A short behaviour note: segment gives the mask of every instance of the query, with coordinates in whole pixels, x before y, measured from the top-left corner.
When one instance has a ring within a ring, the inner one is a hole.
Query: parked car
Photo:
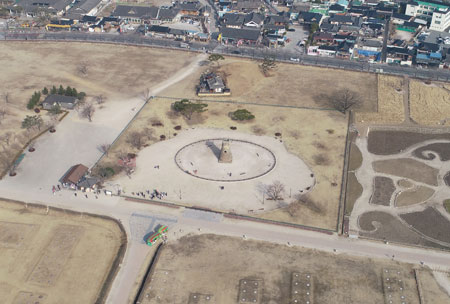
[[[298,58],[291,57],[290,60],[294,62],[300,62],[300,59]]]
[[[240,52],[236,50],[235,50],[230,53],[232,54],[240,54]]]
[[[295,32],[295,29],[293,28],[289,28],[288,31],[293,32]]]

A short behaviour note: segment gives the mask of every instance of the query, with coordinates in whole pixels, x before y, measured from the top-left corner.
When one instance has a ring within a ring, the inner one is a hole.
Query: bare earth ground
[[[357,93],[363,101],[357,110],[366,111],[377,111],[377,97],[376,76],[371,74],[288,64],[278,63],[276,68],[270,72],[270,77],[264,77],[260,70],[257,62],[245,59],[227,58],[220,62],[219,72],[226,78],[227,85],[231,90],[231,97],[214,97],[215,100],[227,100],[263,104],[272,104],[319,108],[331,108],[319,97],[323,95],[332,96],[338,89],[346,88]],[[198,83],[201,73],[209,69],[216,69],[216,65],[206,65],[203,69],[187,78],[176,86],[168,89],[163,96],[167,96],[183,98],[197,98],[195,88]],[[210,96],[204,99],[211,99]]]
[[[3,303],[28,303],[32,299],[32,303],[94,303],[97,298],[125,236],[113,221],[87,216],[72,215],[52,210],[47,215],[45,209],[40,209],[33,207],[24,208],[23,204],[0,201],[0,265],[0,295]]]
[[[391,294],[395,303],[401,303],[400,298],[403,294],[407,303],[419,303],[418,292],[411,266],[395,262],[352,257],[341,254],[336,255],[302,248],[293,248],[257,241],[246,241],[235,238],[210,235],[202,235],[194,237],[186,237],[164,246],[158,261],[146,283],[140,298],[141,303],[243,303],[242,299],[246,298],[249,303],[294,303],[292,299],[299,299],[299,303],[330,303],[385,303],[384,298]],[[436,282],[423,280],[425,295],[436,290]],[[433,294],[434,303],[445,303],[449,299],[443,292]],[[194,302],[194,295],[201,302]],[[394,291],[389,293],[389,285]],[[259,288],[252,287],[255,282]],[[403,286],[403,292],[398,288]]]
[[[253,121],[244,123],[233,121],[228,117],[228,113],[242,107],[242,106],[227,103],[208,103],[208,110],[190,121],[170,113],[170,107],[173,100],[158,98],[149,102],[129,128],[118,140],[109,153],[108,157],[103,159],[99,165],[117,167],[117,155],[123,152],[139,152],[127,143],[128,135],[135,131],[141,131],[148,127],[147,133],[151,134],[151,139],[145,143],[150,145],[158,140],[162,134],[171,139],[178,131],[173,128],[180,125],[183,130],[192,127],[230,129],[231,126],[236,126],[238,132],[248,133],[258,135],[275,136],[277,132],[282,133],[280,137],[289,152],[301,158],[313,172],[317,182],[309,196],[316,206],[316,208],[298,204],[292,205],[290,209],[285,208],[262,215],[267,218],[326,228],[334,229],[336,223],[339,200],[346,126],[345,116],[334,111],[295,109],[250,105],[244,107],[252,112],[256,117]],[[151,121],[159,120],[164,126],[152,127]]]
[[[411,80],[410,85],[410,100],[411,118],[416,122],[422,125],[439,126],[446,125],[446,126],[450,125],[450,86],[445,83],[434,82],[430,84],[427,84],[422,81],[416,80]]]
[[[8,144],[1,142],[2,149],[12,155],[20,150],[21,146],[35,133],[30,134],[21,129],[21,123],[26,115],[34,115],[34,112],[27,110],[26,105],[33,92],[59,85],[75,87],[79,92],[84,91],[90,96],[103,95],[109,100],[119,100],[123,101],[137,96],[151,85],[164,81],[181,68],[191,62],[196,55],[187,52],[183,52],[126,46],[83,43],[43,43],[3,42],[0,46],[2,73],[0,73],[0,109],[4,109],[8,112],[0,127],[0,138],[7,132],[11,132],[15,135]],[[88,70],[86,77],[80,74],[78,68],[82,62],[86,63]],[[4,94],[9,94],[9,103],[5,102]],[[0,163],[0,172],[3,171],[4,164]]]

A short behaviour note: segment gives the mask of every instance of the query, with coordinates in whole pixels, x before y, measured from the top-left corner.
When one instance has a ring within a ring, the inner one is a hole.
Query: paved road
[[[289,62],[296,64],[300,64],[367,72],[390,74],[391,75],[403,75],[416,78],[429,79],[450,82],[450,71],[437,69],[422,69],[411,67],[406,67],[384,64],[371,64],[366,62],[362,62],[323,57],[303,55],[299,55],[295,50],[281,49],[270,49],[263,47],[239,47],[219,45],[217,41],[211,41],[208,43],[190,42],[190,51],[203,52],[213,52],[228,55],[256,59],[262,59],[266,57],[271,57],[282,62]],[[137,45],[167,48],[182,49],[180,42],[166,39],[159,39],[133,34],[111,34],[68,32],[46,32],[24,33],[13,33],[9,32],[5,33],[0,33],[0,41],[3,35],[5,40],[44,40],[53,41],[57,40],[68,41],[81,41],[111,43]],[[300,58],[300,62],[291,62],[290,57]]]

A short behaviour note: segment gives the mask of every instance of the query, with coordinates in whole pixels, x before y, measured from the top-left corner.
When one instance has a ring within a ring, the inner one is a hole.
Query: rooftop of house
[[[186,1],[184,2],[180,2],[175,4],[175,6],[181,10],[186,11],[199,11],[201,8],[201,6],[200,2],[196,1]]]
[[[332,4],[331,6],[330,4],[329,11],[338,11],[343,12],[345,9],[345,7],[341,5],[337,4]]]
[[[221,89],[225,88],[225,86],[221,77],[216,75],[212,76],[214,77],[210,77],[206,78],[206,82],[207,82],[209,88],[214,90],[215,89]]]
[[[366,39],[364,40],[363,40],[359,43],[361,46],[374,47],[379,48],[383,46],[382,41],[374,39]]]
[[[68,96],[55,94],[51,94],[46,97],[42,103],[45,104],[65,103],[74,103],[77,99],[76,97],[72,96]]]
[[[88,171],[87,167],[81,164],[77,164],[71,168],[70,169],[64,176],[61,180],[64,183],[70,183],[77,184],[84,176]]]
[[[316,21],[320,21],[322,19],[323,15],[319,13],[309,12],[300,12],[298,18],[300,20],[302,20],[306,22]]]
[[[149,6],[151,7],[143,6],[134,6],[122,5],[118,5],[115,10],[111,13],[112,16],[116,16],[130,18],[156,18],[158,14],[159,8],[155,6]]]
[[[259,30],[249,29],[242,29],[226,28],[222,28],[221,32],[223,37],[234,39],[244,39],[246,40],[257,41],[260,35],[260,31]]]
[[[53,9],[58,12],[63,10],[72,3],[73,0],[20,0],[16,3],[23,8],[25,12],[34,12],[41,8],[52,9]]]

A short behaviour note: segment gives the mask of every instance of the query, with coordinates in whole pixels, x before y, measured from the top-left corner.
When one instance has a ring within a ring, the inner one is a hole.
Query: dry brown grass
[[[422,81],[416,80],[410,80],[410,104],[411,118],[416,122],[423,125],[437,126],[438,125],[450,125],[450,90],[444,86],[447,84],[435,82],[431,84],[426,84]]]
[[[424,202],[428,199],[434,194],[434,190],[428,187],[422,186],[417,186],[417,187],[400,192],[397,196],[395,200],[395,205],[398,207],[408,206]]]
[[[185,129],[192,127],[230,129],[230,126],[235,126],[238,132],[254,134],[258,132],[273,136],[278,132],[282,133],[281,139],[289,151],[305,161],[314,173],[317,183],[309,195],[319,205],[321,213],[315,212],[305,206],[301,206],[302,210],[293,217],[286,208],[264,214],[263,217],[278,220],[331,229],[335,229],[339,201],[342,169],[343,163],[342,159],[345,147],[346,121],[345,116],[333,111],[306,110],[250,105],[245,107],[257,117],[250,122],[241,123],[231,120],[228,116],[229,112],[238,108],[239,106],[227,103],[209,103],[208,110],[200,115],[201,119],[194,123],[181,116],[166,115],[171,112],[170,107],[173,100],[157,98],[147,105],[128,129],[112,148],[108,157],[103,159],[99,166],[116,166],[117,156],[120,152],[127,152],[138,153],[138,150],[131,147],[126,143],[126,135],[141,130],[147,127],[151,129],[156,139],[147,141],[146,144],[152,144],[163,135],[168,139]],[[158,117],[165,127],[150,127],[147,120],[152,117]],[[181,130],[175,130],[174,126],[181,126]],[[276,125],[271,122],[274,117],[277,121]],[[334,130],[332,133],[326,130]]]
[[[321,94],[331,94],[339,89],[347,88],[358,93],[362,96],[362,103],[358,109],[362,111],[376,111],[377,105],[376,75],[372,74],[354,72],[288,64],[278,63],[276,69],[270,72],[271,77],[264,77],[258,66],[258,62],[245,59],[227,58],[221,63],[219,70],[227,75],[227,84],[231,90],[231,97],[213,97],[217,100],[229,100],[262,104],[272,104],[319,108],[330,108],[321,100],[316,99]],[[195,90],[200,74],[209,68],[204,67],[181,82],[161,93],[162,96],[167,96],[183,98],[198,98],[195,94]],[[211,96],[204,99],[211,99]]]
[[[196,54],[184,52],[127,46],[84,43],[45,43],[5,42],[0,45],[0,65],[2,69],[0,76],[0,110],[5,109],[7,113],[0,126],[0,138],[9,131],[15,135],[11,145],[6,145],[0,141],[0,153],[14,155],[18,152],[28,139],[34,135],[21,129],[21,123],[26,115],[34,115],[34,112],[26,109],[26,104],[34,91],[40,91],[45,87],[49,88],[53,85],[57,86],[61,85],[74,87],[79,91],[83,91],[91,96],[102,95],[109,99],[123,99],[137,96],[147,88],[165,80],[182,67],[190,63]],[[80,75],[78,68],[81,62],[86,62],[88,66],[87,76]],[[5,103],[4,95],[9,94],[9,103]],[[5,165],[0,162],[0,173],[4,170]]]
[[[67,303],[71,302],[88,303],[94,303],[103,285],[121,244],[124,236],[117,225],[112,221],[86,216],[73,215],[51,210],[47,215],[44,209],[38,209],[30,206],[26,209],[20,204],[0,201],[0,229],[2,233],[0,244],[0,295],[3,303],[15,303],[14,299],[19,300],[20,293],[31,292],[36,295],[42,295],[44,299],[35,299],[43,303]],[[72,231],[81,231],[77,238],[71,245],[70,240],[71,236],[67,231],[63,234],[62,227],[73,227]],[[31,229],[18,229],[17,227],[31,227]],[[59,234],[58,243],[54,238]],[[39,269],[36,265],[47,266]],[[66,239],[63,243],[60,238]]]
[[[438,184],[437,178],[439,173],[439,170],[433,167],[431,167],[419,161],[412,159],[406,158],[398,159],[391,159],[374,161],[372,165],[375,171],[378,172],[406,178],[419,182],[424,183],[430,185],[437,186]]]
[[[355,116],[355,121],[362,123],[385,124],[397,124],[403,122],[405,119],[403,99],[403,94],[407,94],[407,92],[403,92],[403,78],[383,75],[378,75],[378,112],[372,113],[366,113],[362,111],[358,111]]]

